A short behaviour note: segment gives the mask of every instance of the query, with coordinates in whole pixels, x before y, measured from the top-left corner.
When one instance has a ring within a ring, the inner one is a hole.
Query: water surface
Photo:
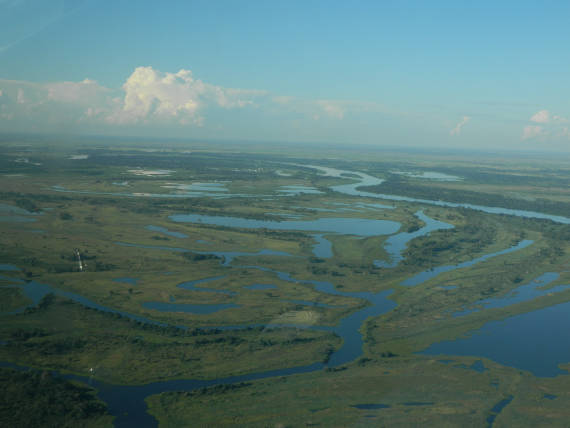
[[[570,224],[570,218],[530,211],[485,206],[466,203],[457,203],[438,200],[438,201],[395,195],[376,193],[358,190],[361,187],[380,185],[384,180],[364,173],[340,170],[334,168],[311,165],[296,165],[308,168],[316,169],[322,172],[324,176],[343,178],[351,178],[359,180],[355,183],[333,186],[329,187],[333,190],[347,195],[389,200],[398,201],[414,202],[438,206],[457,208],[461,207],[485,212],[493,214],[502,214],[530,218],[547,219],[559,223],[566,224]]]
[[[260,220],[236,217],[203,215],[197,214],[179,214],[170,216],[169,217],[172,221],[213,225],[237,228],[254,229],[258,229],[263,228],[275,230],[286,230],[328,232],[343,234],[347,235],[368,236],[386,235],[397,232],[400,227],[400,223],[394,221],[357,218],[323,218],[307,221],[298,220],[284,221]]]
[[[166,235],[178,238],[186,238],[189,236],[183,233],[174,231],[171,231],[166,228],[158,226],[150,225],[148,225],[144,228],[151,231],[158,232],[162,233]]]
[[[401,282],[401,285],[406,286],[415,286],[423,283],[437,276],[442,273],[471,266],[489,259],[495,257],[513,252],[530,246],[535,241],[529,240],[523,240],[517,244],[503,250],[492,253],[489,253],[469,261],[463,262],[456,265],[452,265],[442,266],[425,271],[418,274]]]
[[[522,285],[502,296],[483,299],[475,303],[476,306],[481,306],[481,308],[473,308],[454,313],[453,317],[460,317],[487,309],[508,307],[515,304],[532,300],[544,296],[560,292],[565,290],[570,289],[570,284],[557,286],[549,288],[543,288],[559,278],[560,274],[552,272],[544,274],[525,285]]]
[[[568,327],[570,323],[570,302],[566,302],[527,313],[513,316],[500,321],[489,322],[466,338],[435,343],[421,353],[427,355],[464,355],[486,357],[504,365],[528,371],[539,377],[552,377],[569,372],[560,369],[557,365],[570,362],[570,342],[568,338]]]
[[[313,253],[316,257],[321,258],[329,258],[333,257],[332,244],[330,241],[325,238],[323,234],[316,234],[311,236],[315,239],[316,243],[313,247]]]

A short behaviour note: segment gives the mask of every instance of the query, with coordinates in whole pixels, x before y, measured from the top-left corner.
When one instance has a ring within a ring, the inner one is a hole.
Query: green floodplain
[[[260,145],[94,141],[66,142],[4,140],[0,146],[0,361],[30,368],[20,372],[5,364],[1,370],[0,426],[112,426],[114,419],[92,385],[64,377],[71,374],[114,385],[138,385],[180,379],[209,380],[327,362],[344,341],[331,329],[369,303],[348,293],[393,291],[387,297],[396,307],[361,323],[362,353],[351,362],[306,373],[272,377],[187,391],[169,391],[145,397],[149,413],[163,426],[569,426],[570,390],[567,371],[570,360],[560,361],[558,376],[544,376],[479,355],[428,355],[420,353],[435,343],[468,337],[484,325],[570,301],[570,288],[550,293],[547,289],[570,283],[570,225],[546,219],[489,213],[476,209],[341,193],[332,187],[356,182],[356,175],[328,175],[310,165],[363,173],[385,181],[358,190],[373,193],[529,211],[570,218],[570,164],[567,158],[449,153],[430,153],[292,146],[285,151]],[[366,236],[343,233],[218,225],[204,221],[176,222],[168,217],[183,214],[279,222],[342,218],[399,222],[398,232]],[[452,316],[484,299],[499,298],[549,272],[559,274],[540,297],[457,317]],[[387,241],[397,233],[413,233],[425,226],[417,212],[453,226],[411,239],[394,266],[382,266],[392,260]],[[464,263],[511,247],[524,240],[533,240],[532,245],[434,276],[411,288],[401,282],[431,269]],[[71,292],[103,307],[159,323],[150,324],[83,305],[65,295]],[[36,302],[24,290],[27,283],[46,284],[64,293],[48,293]],[[332,244],[330,257],[314,254],[317,232]],[[183,305],[227,305],[208,313],[182,312]],[[309,281],[329,282],[345,295],[319,292]],[[180,283],[215,278],[185,290]],[[148,302],[171,305],[171,311],[152,309]],[[295,281],[280,278],[275,272],[287,272]],[[250,253],[228,259],[226,252]]]

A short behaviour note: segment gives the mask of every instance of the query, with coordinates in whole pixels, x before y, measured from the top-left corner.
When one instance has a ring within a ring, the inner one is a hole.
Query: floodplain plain
[[[568,421],[570,348],[553,346],[565,339],[563,330],[548,327],[551,322],[567,323],[568,319],[547,317],[534,335],[553,335],[538,343],[529,331],[511,331],[519,338],[520,352],[533,354],[533,358],[498,360],[490,350],[498,344],[482,343],[476,353],[426,354],[430,346],[476,336],[483,327],[570,302],[570,203],[567,196],[570,168],[564,159],[506,161],[501,157],[375,151],[365,156],[339,150],[326,153],[299,148],[284,154],[255,146],[166,147],[151,151],[144,145],[34,145],[9,140],[1,144],[0,241],[1,347],[3,381],[17,398],[14,367],[58,372],[57,379],[93,390],[88,394],[64,387],[61,394],[73,395],[78,410],[60,421],[61,426],[88,422],[94,426],[133,426],[140,422],[162,426],[317,426],[398,425],[459,426],[566,426]],[[547,273],[554,279],[536,288],[542,292],[499,307],[484,307],[483,300],[508,296],[522,286],[535,283]],[[125,391],[133,403],[122,407],[119,391]],[[548,376],[538,369],[548,352]],[[426,279],[407,286],[405,282],[424,273]]]

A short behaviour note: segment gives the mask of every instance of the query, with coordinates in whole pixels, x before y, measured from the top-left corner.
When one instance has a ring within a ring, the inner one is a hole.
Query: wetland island
[[[128,144],[119,148],[109,144],[54,144],[51,148],[7,140],[2,144],[0,224],[1,313],[0,346],[4,416],[17,421],[25,407],[32,422],[72,426],[303,426],[307,424],[327,426],[376,425],[564,426],[568,422],[570,346],[567,333],[570,322],[570,168],[556,159],[505,164],[493,156],[466,157],[383,151],[332,158],[301,148],[288,154],[249,146],[214,145],[189,151],[174,144],[152,152],[143,144]]]

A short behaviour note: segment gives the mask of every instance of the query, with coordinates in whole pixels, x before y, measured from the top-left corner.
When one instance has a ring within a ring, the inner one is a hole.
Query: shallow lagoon
[[[366,237],[391,234],[397,232],[400,227],[400,223],[394,221],[365,219],[361,218],[320,218],[315,220],[309,221],[294,220],[290,221],[279,221],[259,220],[235,217],[202,215],[198,214],[177,214],[168,217],[175,222],[206,224],[238,228],[253,229],[265,228],[269,229],[278,230],[329,232],[350,235],[354,235]]]
[[[570,285],[559,285],[547,289],[543,288],[557,279],[561,276],[557,273],[550,272],[544,274],[527,284],[520,286],[501,297],[494,297],[478,301],[473,305],[479,305],[483,308],[477,308],[467,309],[453,314],[454,318],[463,316],[486,309],[498,308],[502,308],[523,302],[532,300],[536,298],[551,294],[560,292],[569,289]]]
[[[118,416],[117,425],[125,424],[142,423],[146,426],[151,426],[156,423],[145,411],[146,407],[143,400],[147,395],[170,390],[189,390],[209,385],[224,384],[275,376],[282,376],[298,373],[305,373],[327,367],[323,364],[317,363],[305,366],[289,368],[207,381],[196,381],[192,380],[163,382],[140,386],[124,387],[103,384],[96,381],[91,382],[100,390],[99,396],[109,403],[111,412]],[[362,353],[362,339],[358,330],[368,316],[375,316],[393,309],[397,304],[387,299],[390,291],[374,295],[370,293],[344,293],[337,290],[329,283],[313,281],[297,281],[287,273],[275,272],[280,279],[313,284],[317,290],[322,292],[365,299],[372,304],[341,320],[341,325],[327,329],[340,333],[345,341],[342,347],[332,357],[329,365],[334,366],[351,361]],[[549,343],[558,342],[563,346],[565,336],[560,340],[561,334],[567,333],[562,327],[567,326],[570,308],[568,303],[510,318],[499,323],[511,323],[516,320],[515,325],[506,329],[498,327],[486,336],[495,338],[474,348],[496,350],[498,344],[505,342],[505,338],[500,336],[501,331],[513,335],[509,328],[519,328],[524,334],[519,332],[513,336],[524,337],[524,342],[531,342],[540,348],[546,349],[540,340],[544,340]],[[570,350],[561,346],[553,352],[551,348],[545,351],[552,356],[552,361],[544,362],[543,354],[529,355],[531,363],[542,362],[551,370],[556,364],[556,358],[560,362],[567,362]],[[87,306],[110,310],[72,293],[59,292],[57,293],[80,301]],[[505,364],[519,367],[518,362],[510,358],[517,357],[507,353],[505,361],[492,355],[488,357]],[[364,184],[358,183],[354,185],[335,186],[339,191],[357,187]],[[530,330],[524,322],[541,326],[536,331]],[[163,247],[167,250],[183,251],[187,250]],[[85,381],[88,379],[75,376],[68,377]],[[451,350],[447,354],[464,354]],[[549,333],[547,338],[543,338],[545,330]],[[223,264],[229,265],[231,258]],[[555,309],[559,306],[564,306],[561,310]],[[523,355],[525,350],[516,352]],[[321,231],[317,229],[306,229],[314,231]],[[408,405],[420,405],[415,402]],[[355,174],[362,179],[362,174]],[[376,179],[376,184],[382,180]],[[371,194],[373,198],[379,195]],[[530,321],[524,319],[530,316]],[[489,327],[490,323],[481,330]],[[361,192],[363,196],[368,192]],[[427,201],[433,203],[438,201]]]
[[[146,230],[162,233],[166,235],[178,238],[186,238],[189,236],[185,234],[180,232],[171,231],[168,229],[163,227],[151,225],[148,225],[144,227]]]
[[[484,357],[491,359],[501,364],[532,372],[535,376],[544,377],[552,377],[562,374],[569,374],[559,368],[558,364],[570,362],[570,341],[568,341],[568,327],[570,323],[570,301],[524,314],[516,315],[500,321],[493,321],[486,324],[479,330],[472,332],[470,337],[433,344],[421,353],[425,355],[466,355]]]

